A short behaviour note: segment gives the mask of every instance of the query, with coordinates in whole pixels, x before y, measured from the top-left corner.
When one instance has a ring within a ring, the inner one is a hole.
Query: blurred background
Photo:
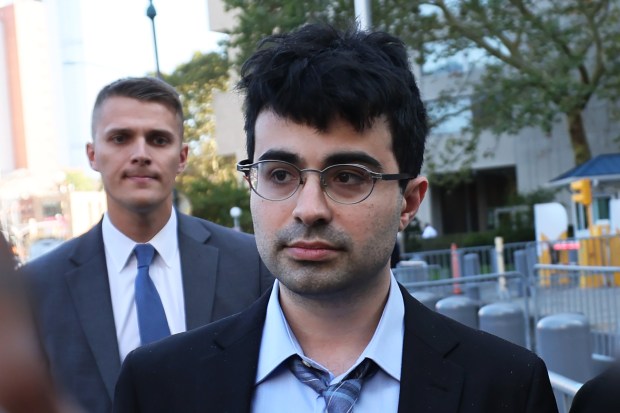
[[[97,90],[121,76],[158,75],[178,88],[186,110],[186,138],[193,152],[187,172],[178,179],[177,205],[185,211],[251,233],[247,188],[234,169],[234,163],[246,157],[240,98],[233,90],[238,67],[261,37],[317,20],[345,24],[360,15],[364,25],[393,32],[409,45],[412,63],[432,121],[424,171],[432,185],[415,223],[402,234],[403,251],[492,244],[498,234],[507,242],[536,240],[534,204],[559,203],[565,209],[568,225],[562,237],[619,232],[620,156],[618,97],[620,90],[620,9],[616,1],[519,2],[520,7],[506,2],[387,0],[363,1],[325,0],[250,1],[246,0],[105,0],[0,0],[0,226],[23,262],[90,228],[105,210],[105,200],[98,177],[87,164],[84,148],[90,137],[90,114]],[[587,179],[591,198],[586,204],[572,199],[571,182]],[[432,224],[439,235],[430,239],[419,236],[425,224]]]

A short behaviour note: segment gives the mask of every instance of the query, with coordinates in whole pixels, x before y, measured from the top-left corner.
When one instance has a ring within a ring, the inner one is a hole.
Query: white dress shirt
[[[255,390],[252,402],[253,413],[320,413],[325,412],[326,402],[312,388],[300,382],[283,362],[292,355],[297,354],[315,366],[328,370],[305,356],[286,320],[279,303],[279,284],[276,280],[269,300],[259,355]],[[338,383],[365,358],[371,358],[380,368],[375,375],[364,381],[360,396],[354,408],[355,413],[397,412],[400,390],[402,351],[404,336],[404,300],[392,274],[388,299],[376,330],[371,340],[356,362],[348,371],[337,377],[330,374],[332,380],[330,384]]]
[[[136,243],[119,231],[105,214],[103,219],[102,228],[112,305],[121,362],[130,351],[140,346],[140,340],[135,299],[135,281],[137,274],[137,260],[133,251]],[[177,231],[177,217],[173,208],[170,218],[164,227],[148,242],[155,248],[156,254],[149,268],[149,274],[159,293],[166,315],[171,334],[175,334],[186,330],[185,311],[181,267]]]

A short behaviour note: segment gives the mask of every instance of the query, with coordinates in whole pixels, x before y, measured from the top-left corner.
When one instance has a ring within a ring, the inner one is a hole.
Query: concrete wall
[[[520,193],[527,193],[546,185],[547,182],[575,166],[573,152],[569,139],[567,123],[565,117],[559,116],[551,132],[547,134],[537,128],[525,128],[516,135],[504,135],[499,138],[489,133],[483,133],[477,152],[477,160],[473,166],[474,170],[515,165],[517,174],[517,188]],[[584,121],[593,156],[620,151],[620,143],[613,140],[620,135],[618,131],[620,124],[612,119],[611,110],[607,103],[593,100],[584,113]],[[477,81],[476,73],[440,72],[422,75],[419,82],[424,100],[431,103],[447,87],[459,89],[464,97],[470,92],[466,82]],[[454,138],[458,133],[448,134],[432,133],[427,144],[433,150],[444,145],[447,138]],[[453,165],[446,165],[446,171],[450,171]],[[493,156],[485,156],[486,152]]]
[[[214,99],[215,135],[217,143],[217,151],[219,155],[234,155],[237,161],[247,158],[245,134],[243,127],[244,122],[242,110],[242,96],[235,92],[221,92],[217,91],[214,95]]]

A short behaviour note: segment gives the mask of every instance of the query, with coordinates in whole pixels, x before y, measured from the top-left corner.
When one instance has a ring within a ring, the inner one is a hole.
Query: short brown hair
[[[119,79],[109,84],[102,89],[97,96],[92,113],[91,124],[91,132],[94,139],[95,132],[95,124],[99,109],[107,98],[116,97],[125,97],[143,101],[159,103],[167,107],[176,115],[179,124],[181,140],[183,137],[183,122],[184,118],[182,105],[177,91],[170,85],[162,80],[152,77],[129,77]]]

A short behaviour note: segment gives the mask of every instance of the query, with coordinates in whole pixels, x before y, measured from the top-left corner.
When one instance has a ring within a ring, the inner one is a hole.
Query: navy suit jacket
[[[602,373],[586,382],[579,390],[575,396],[570,409],[570,413],[616,413],[620,412],[620,396],[618,392],[620,388],[620,365],[617,363]]]
[[[111,412],[114,388],[121,366],[108,280],[101,222],[84,235],[66,242],[49,253],[27,264],[22,270],[31,282],[42,342],[47,354],[52,374],[62,388],[89,413],[107,413]],[[253,236],[235,231],[204,220],[178,213],[178,237],[185,303],[186,325],[189,330],[238,312],[249,306],[272,286],[273,278],[259,257]]]
[[[545,365],[542,360],[530,351],[494,336],[465,326],[426,308],[401,287],[405,304],[405,326],[400,395],[398,412],[479,413],[558,413]],[[250,412],[262,332],[269,296],[265,295],[248,309],[241,313],[201,328],[165,339],[157,343],[134,350],[125,360],[116,389],[114,413],[162,413],[166,412],[237,413]]]

